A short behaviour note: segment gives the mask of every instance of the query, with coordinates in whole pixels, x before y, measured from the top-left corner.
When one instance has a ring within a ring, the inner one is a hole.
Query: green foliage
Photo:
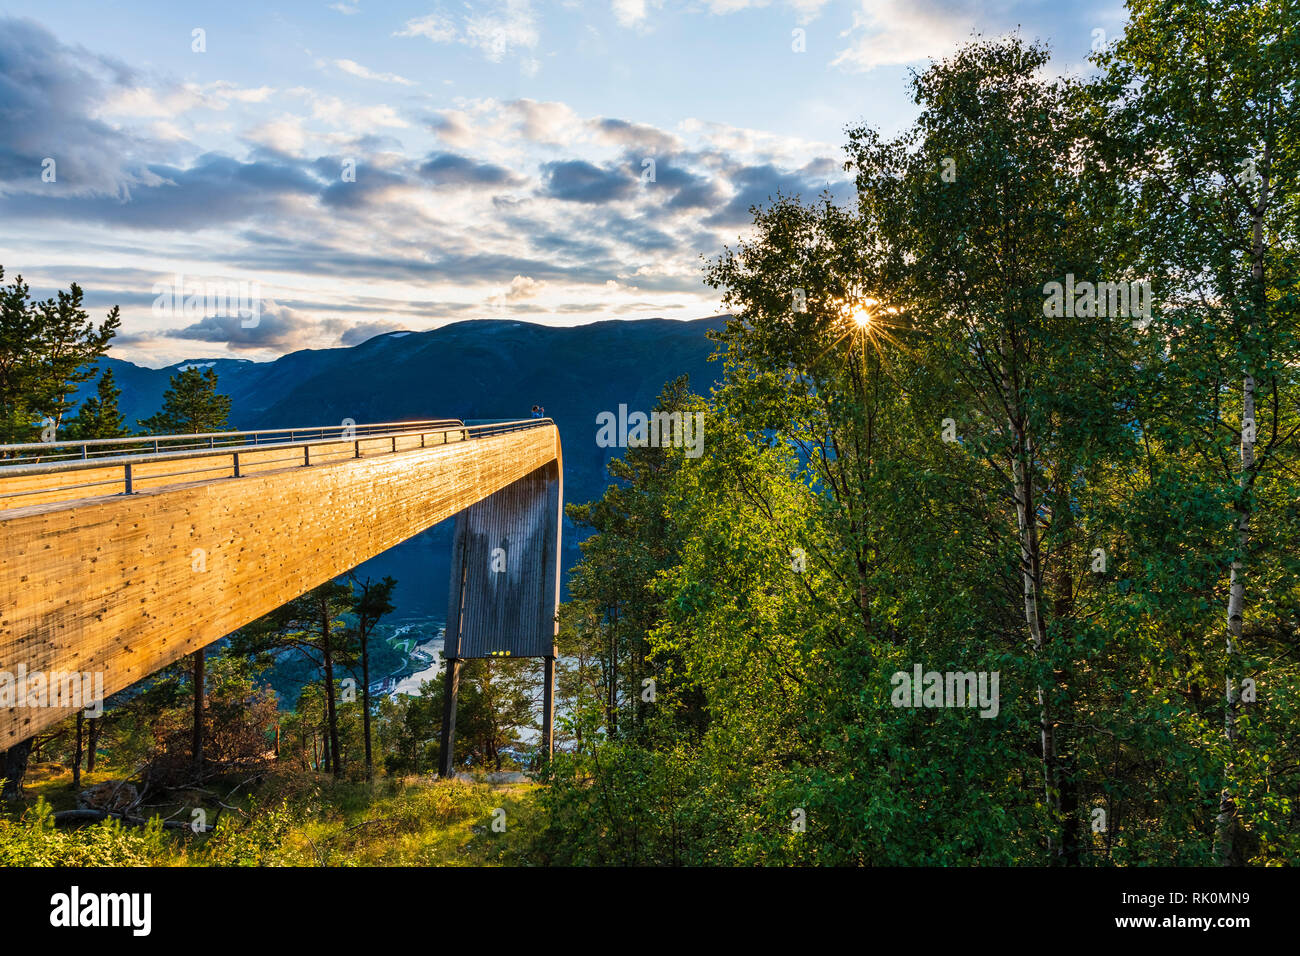
[[[848,154],[859,192],[856,209],[784,196],[755,213],[754,232],[705,271],[733,316],[717,337],[725,382],[705,403],[674,382],[660,405],[707,410],[706,454],[691,461],[673,450],[630,449],[602,500],[568,512],[592,530],[560,619],[567,748],[544,772],[547,826],[534,851],[548,863],[1199,865],[1228,861],[1221,832],[1249,863],[1295,863],[1299,831],[1295,644],[1300,590],[1296,313],[1297,155],[1280,90],[1295,89],[1297,29],[1284,4],[1135,3],[1131,29],[1101,60],[1110,72],[1092,84],[1043,78],[1048,51],[1013,39],[971,44],[913,77],[919,120],[892,143],[867,128],[850,131]],[[890,675],[922,669],[1000,674],[998,713],[894,706]],[[1096,282],[1153,281],[1151,315],[1056,315],[1044,307],[1048,284],[1070,275]],[[1257,399],[1259,434],[1245,454],[1243,374]],[[1225,652],[1224,611],[1245,590],[1244,624]],[[1234,170],[1253,156],[1265,185],[1250,193]],[[657,682],[652,702],[640,695],[643,677]]]
[[[228,420],[231,404],[231,397],[217,393],[217,377],[213,368],[204,370],[191,366],[172,376],[170,387],[165,391],[162,410],[138,423],[148,434],[190,434],[227,431],[232,428]]]
[[[0,819],[0,866],[51,866],[74,867],[146,866],[167,865],[177,852],[177,844],[162,828],[160,819],[155,817],[144,827],[127,826],[114,819],[73,830],[55,829],[51,806],[42,798],[17,821]]]
[[[128,433],[124,418],[117,405],[122,391],[116,387],[111,369],[105,369],[100,376],[96,386],[96,394],[85,399],[78,408],[77,413],[67,424],[64,434],[65,439],[74,440],[107,439],[125,437]]]
[[[99,326],[95,326],[82,306],[83,290],[73,282],[68,292],[60,291],[53,299],[32,301],[29,288],[18,275],[10,284],[0,287],[0,444],[35,441],[41,438],[42,421],[48,419],[57,427],[73,404],[70,397],[79,385],[95,376],[94,361],[104,355],[121,322],[116,305]],[[0,266],[0,281],[5,271]]]

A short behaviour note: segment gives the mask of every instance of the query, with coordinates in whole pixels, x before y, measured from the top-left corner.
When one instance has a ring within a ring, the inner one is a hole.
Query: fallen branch
[[[55,812],[51,818],[55,826],[76,826],[88,823],[101,822],[110,818],[118,820],[127,825],[138,827],[148,826],[148,819],[100,809],[77,809]],[[162,827],[171,830],[187,830],[192,832],[209,832],[212,827],[201,827],[195,831],[191,824],[183,821],[162,820]]]

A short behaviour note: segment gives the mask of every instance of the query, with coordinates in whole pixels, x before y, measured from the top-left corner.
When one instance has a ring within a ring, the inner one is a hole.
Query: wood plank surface
[[[312,465],[259,462],[253,453],[238,479],[228,470],[196,481],[140,469],[146,477],[133,495],[113,494],[91,498],[37,502],[0,510],[0,672],[14,673],[21,662],[29,671],[102,673],[105,694],[112,694],[304,593],[560,458],[558,431],[551,425],[420,449],[418,436],[399,439],[399,452],[367,449],[369,457],[355,458],[352,442],[312,445]],[[73,708],[0,707],[0,750],[71,714]],[[171,475],[187,470],[176,462],[167,462]],[[195,458],[204,468],[223,459]],[[78,472],[53,475],[63,483]]]

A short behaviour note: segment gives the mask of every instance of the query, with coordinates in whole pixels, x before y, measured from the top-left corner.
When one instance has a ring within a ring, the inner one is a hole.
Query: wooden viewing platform
[[[558,430],[549,418],[479,425],[446,420],[0,447],[0,598],[0,674],[101,674],[105,695],[113,694],[449,517],[463,514],[457,524],[448,631],[449,687],[462,659],[506,652],[546,658],[544,745],[550,748],[555,621],[558,592],[562,460]],[[65,706],[0,706],[0,751],[27,738],[78,709]]]

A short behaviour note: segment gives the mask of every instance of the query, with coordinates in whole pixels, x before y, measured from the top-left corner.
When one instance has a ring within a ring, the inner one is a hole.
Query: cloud
[[[473,13],[464,17],[459,26],[448,16],[437,13],[407,21],[403,29],[394,35],[408,37],[424,37],[436,43],[458,42],[476,48],[491,62],[501,62],[506,56],[535,48],[540,39],[530,0],[498,0],[489,11],[482,8],[487,5],[468,6]],[[521,62],[527,75],[534,75],[541,64],[533,58],[523,58]]]
[[[728,178],[735,191],[732,197],[712,215],[705,219],[705,224],[713,226],[728,226],[745,225],[752,222],[751,207],[768,205],[778,194],[787,197],[799,196],[805,201],[813,199],[828,187],[834,199],[843,200],[851,193],[851,184],[846,180],[832,180],[822,174],[828,169],[825,162],[814,160],[800,170],[788,171],[769,163],[758,165],[742,166],[732,169]]]
[[[216,81],[208,84],[187,83],[181,84],[165,84],[159,88],[141,85],[106,90],[103,101],[99,104],[97,115],[136,118],[160,117],[175,118],[180,114],[195,109],[225,111],[234,103],[248,104],[266,102],[275,91],[271,86],[245,88],[228,81]]]
[[[446,43],[453,42],[457,37],[457,31],[454,23],[449,19],[438,14],[431,14],[425,17],[412,19],[407,22],[403,30],[396,32],[394,36],[411,37],[422,36],[436,43]]]
[[[634,192],[636,181],[629,171],[616,168],[598,167],[584,160],[575,160],[546,163],[542,166],[545,182],[545,193],[551,197],[563,200],[586,203],[602,203],[625,198]]]
[[[647,125],[634,123],[621,119],[601,117],[589,121],[589,126],[605,141],[628,147],[642,150],[643,155],[655,155],[674,154],[682,148],[682,143],[679,137]]]
[[[360,78],[387,83],[410,86],[415,85],[412,81],[396,74],[388,73],[376,73],[350,59],[335,59],[333,64],[346,73]]]
[[[503,298],[509,302],[521,301],[536,297],[544,287],[545,283],[526,276],[516,275],[512,280]]]
[[[242,162],[220,154],[205,154],[188,167],[158,164],[147,168],[152,184],[134,188],[127,202],[115,196],[72,197],[58,193],[0,196],[0,212],[7,216],[105,223],[136,228],[162,230],[193,229],[275,215],[283,210],[280,204],[295,197],[316,195],[322,187],[303,164],[287,159],[268,159]]]
[[[540,102],[524,98],[505,103],[505,111],[516,119],[519,132],[529,141],[540,143],[560,143],[573,140],[583,125],[576,113],[566,104],[558,102]]]
[[[859,0],[859,9],[853,13],[852,27],[840,34],[850,39],[850,45],[835,57],[831,64],[855,71],[865,71],[881,66],[901,65],[946,55],[968,40],[977,23],[990,21],[990,11],[978,0]]]
[[[0,169],[18,168],[21,188],[0,188],[0,221],[16,224],[13,240],[0,239],[0,255],[53,288],[74,279],[123,304],[129,332],[118,344],[154,355],[203,343],[230,355],[358,343],[376,334],[482,314],[484,309],[609,317],[620,310],[706,308],[697,257],[719,250],[725,232],[750,222],[748,207],[781,192],[812,198],[824,187],[848,189],[830,146],[785,135],[686,120],[668,129],[629,117],[581,115],[563,101],[458,97],[424,116],[372,102],[355,103],[319,89],[149,79],[111,60],[61,45],[38,26],[15,20],[21,29],[0,33]],[[150,272],[199,270],[200,265],[259,282],[275,298],[254,330],[220,316],[160,321],[149,313]],[[510,58],[523,60],[542,43],[529,5],[504,3],[456,12],[453,41],[481,51],[489,20],[508,24],[501,35]],[[93,188],[41,189],[38,162],[48,149],[84,157],[77,162],[100,175]],[[394,81],[355,60],[322,60],[336,84],[344,81],[335,68],[362,79]],[[445,35],[427,19],[407,22],[409,36]],[[340,176],[344,157],[356,160],[356,182]],[[655,182],[641,181],[644,158],[655,159]],[[23,138],[34,125],[42,131],[34,146]],[[145,335],[140,327],[177,326]],[[409,152],[397,135],[421,144]]]
[[[315,172],[331,182],[320,194],[320,201],[324,206],[338,210],[357,210],[373,208],[382,204],[392,196],[410,187],[410,181],[402,172],[371,165],[360,164],[355,169],[355,180],[343,180],[342,175],[342,162],[336,157],[322,157],[311,164]]]
[[[445,142],[453,147],[462,148],[473,146],[477,138],[468,114],[461,110],[442,110],[428,118],[428,127]]]
[[[261,311],[257,325],[251,328],[242,327],[245,320],[237,316],[208,316],[188,326],[163,332],[166,337],[210,343],[221,343],[236,351],[271,349],[287,351],[303,348],[315,341],[320,335],[319,324],[289,308],[277,305],[272,299],[262,302]]]
[[[443,152],[431,155],[419,168],[420,175],[436,185],[515,185],[524,181],[508,169],[489,163],[476,161],[461,155]]]
[[[0,19],[0,194],[28,193],[51,197],[98,196],[128,197],[134,188],[159,182],[139,157],[165,151],[149,140],[113,127],[97,118],[99,106],[112,95],[121,95],[135,85],[128,67],[108,58],[62,44],[42,26],[28,20]],[[41,176],[47,169],[54,180],[46,182]]]
[[[244,137],[247,141],[268,147],[280,153],[293,154],[300,152],[307,142],[308,134],[302,117],[286,113],[277,118],[259,124],[248,131]]]
[[[233,316],[207,316],[188,326],[164,330],[150,334],[130,334],[116,336],[115,345],[132,346],[148,344],[160,337],[178,340],[220,344],[235,352],[264,351],[284,352],[303,348],[338,345],[351,346],[360,344],[378,335],[410,330],[401,322],[383,320],[351,322],[336,318],[314,319],[289,306],[268,299],[263,301],[257,326],[245,328],[241,319]]]
[[[506,54],[521,48],[531,49],[537,45],[539,38],[530,0],[504,0],[493,13],[476,15],[467,19],[465,25],[465,41],[479,48],[490,61],[499,62]]]
[[[647,9],[646,0],[612,0],[611,4],[612,12],[616,21],[621,27],[634,27],[643,23],[647,16]]]
[[[352,346],[361,344],[375,337],[397,331],[411,331],[403,325],[396,323],[377,321],[369,321],[355,324],[344,331],[340,337],[340,344],[344,346]]]
[[[337,128],[347,128],[360,133],[373,131],[375,126],[405,128],[411,125],[399,116],[393,108],[383,104],[363,106],[347,102],[337,97],[319,94],[309,90],[293,91],[306,97],[311,105],[313,118],[328,123]]]

